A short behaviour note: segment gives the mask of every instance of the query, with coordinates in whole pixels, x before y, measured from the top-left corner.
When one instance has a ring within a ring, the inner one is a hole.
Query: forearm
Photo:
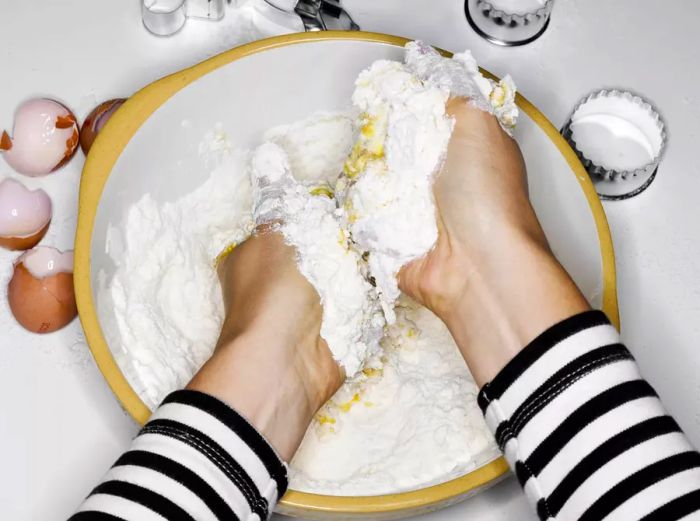
[[[229,405],[250,421],[270,442],[285,461],[291,459],[299,445],[308,426],[317,410],[323,402],[324,396],[316,395],[307,388],[302,368],[296,366],[300,363],[293,355],[294,350],[284,345],[285,340],[283,332],[276,331],[272,323],[266,328],[250,331],[227,341],[216,349],[214,356],[207,362],[186,388],[200,391],[216,397]]]
[[[512,227],[507,236],[497,237],[485,254],[474,259],[465,292],[443,317],[479,386],[490,380],[526,345],[549,327],[571,316],[591,308],[569,276],[550,251],[543,236],[534,237]]]
[[[312,340],[298,338],[289,346],[290,331],[280,330],[278,324],[261,313],[260,320],[243,329],[225,323],[215,354],[196,375],[185,390],[172,393],[155,412],[131,446],[82,505],[72,521],[95,519],[101,514],[112,515],[103,519],[135,521],[154,519],[180,520],[229,519],[266,519],[287,487],[286,461],[292,457],[317,409],[335,388],[338,370],[331,357],[327,373],[305,366],[305,362],[316,356],[313,350],[328,349],[311,332]],[[297,356],[302,342],[310,357]]]
[[[618,333],[601,312],[590,311],[569,318],[546,330],[515,356],[480,392],[479,403],[500,447],[542,519],[583,520],[675,520],[700,510],[700,458],[672,418],[668,416],[651,386],[642,379],[631,355],[620,342]]]
[[[505,227],[500,231],[511,235],[496,237],[483,257],[473,255],[466,292],[443,317],[481,389],[479,399],[486,421],[541,519],[626,521],[631,519],[674,520],[700,510],[700,457],[663,407],[650,385],[642,378],[630,353],[620,342],[619,334],[602,312],[592,311],[572,280],[550,252],[543,235]]]
[[[261,521],[269,517],[276,502],[287,491],[287,468],[269,444],[248,421],[220,400],[196,391],[178,391],[168,396],[133,442],[131,448],[119,459],[85,501],[70,521],[103,519],[107,521],[179,520],[250,519],[256,514]]]
[[[234,249],[219,266],[226,312],[213,357],[200,369],[187,388],[201,391],[217,397],[235,409],[252,423],[270,442],[285,461],[291,459],[315,413],[341,385],[343,378],[342,371],[333,358],[325,342],[320,337],[322,309],[318,293],[297,270],[295,249],[285,244],[282,234],[267,231],[258,233]]]

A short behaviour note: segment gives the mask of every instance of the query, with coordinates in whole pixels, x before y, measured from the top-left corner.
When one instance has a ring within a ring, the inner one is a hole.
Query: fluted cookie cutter
[[[185,24],[188,18],[216,21],[222,19],[225,13],[225,0],[142,0],[142,20],[145,27],[152,33],[159,36],[169,36],[179,31]]]
[[[575,151],[589,174],[601,199],[616,200],[630,198],[644,191],[654,180],[667,143],[667,133],[664,121],[652,104],[636,94],[621,90],[600,90],[585,97],[575,107],[569,119],[562,129],[562,133]]]
[[[540,37],[547,29],[554,4],[554,0],[465,0],[465,15],[471,27],[481,36],[492,43],[503,46],[516,46],[528,44]]]

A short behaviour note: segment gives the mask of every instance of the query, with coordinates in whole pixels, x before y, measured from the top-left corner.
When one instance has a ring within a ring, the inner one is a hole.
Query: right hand
[[[546,240],[529,201],[525,165],[518,144],[503,131],[495,117],[470,105],[462,98],[452,98],[446,110],[456,120],[443,170],[438,174],[434,184],[434,192],[438,215],[439,238],[436,247],[426,256],[406,266],[400,273],[399,280],[402,290],[418,300],[440,316],[446,316],[467,291],[470,284],[470,274],[489,269],[490,258],[502,252],[519,235],[530,239],[547,249]]]
[[[436,246],[425,256],[404,267],[399,274],[399,285],[402,290],[430,309],[446,323],[471,368],[478,383],[488,381],[528,342],[549,326],[589,307],[576,286],[551,253],[541,226],[529,201],[525,165],[518,144],[503,131],[495,117],[470,105],[464,99],[454,98],[448,104],[448,113],[456,120],[445,163],[434,184],[439,236]]]

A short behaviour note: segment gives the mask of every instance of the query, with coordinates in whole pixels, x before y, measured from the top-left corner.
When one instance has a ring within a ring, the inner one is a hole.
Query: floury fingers
[[[388,323],[395,321],[394,304],[400,293],[395,276],[401,267],[426,254],[434,246],[438,235],[432,189],[434,177],[442,165],[454,124],[446,111],[446,103],[451,96],[464,97],[481,110],[494,114],[507,132],[511,132],[517,120],[518,110],[515,104],[515,86],[509,76],[497,83],[483,76],[468,50],[451,58],[445,58],[432,48],[420,42],[412,42],[406,45],[405,63],[385,60],[377,61],[361,73],[356,82],[353,103],[360,113],[357,123],[358,138],[344,166],[344,172],[336,187],[336,193],[343,213],[344,225],[349,231],[354,247],[367,257],[370,277],[375,283]]]
[[[251,161],[251,178],[253,186],[254,218],[258,225],[277,221],[286,242],[296,248],[299,270],[319,293],[323,307],[321,335],[327,342],[335,360],[345,369],[347,375],[352,377],[362,369],[366,360],[378,353],[385,323],[379,307],[374,289],[361,272],[361,260],[359,254],[349,247],[348,238],[335,214],[335,200],[327,196],[323,191],[313,190],[293,178],[286,152],[276,144],[266,143],[254,150]]]

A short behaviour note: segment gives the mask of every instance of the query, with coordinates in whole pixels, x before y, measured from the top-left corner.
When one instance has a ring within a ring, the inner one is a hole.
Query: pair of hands
[[[494,116],[472,107],[461,98],[448,103],[448,113],[456,120],[443,171],[437,176],[434,187],[439,233],[437,244],[426,256],[411,263],[399,273],[399,286],[403,291],[428,308],[446,323],[479,385],[489,381],[527,343],[546,328],[563,319],[588,308],[588,304],[548,248],[545,236],[529,201],[525,166],[518,144],[503,131]],[[317,292],[296,269],[295,252],[278,233],[258,233],[233,251],[219,266],[226,312],[215,354],[187,386],[217,396],[239,411],[263,433],[286,461],[292,457],[317,409],[341,386],[344,377],[320,334],[322,311]]]

